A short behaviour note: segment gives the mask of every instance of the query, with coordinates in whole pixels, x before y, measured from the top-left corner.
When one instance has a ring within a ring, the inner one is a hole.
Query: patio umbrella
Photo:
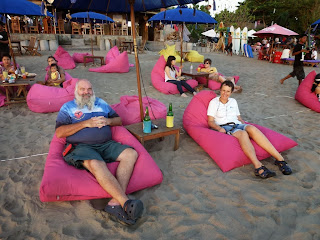
[[[93,56],[93,42],[91,28],[91,20],[93,19],[94,22],[107,22],[109,23],[114,22],[111,18],[105,15],[99,13],[91,12],[79,12],[71,15],[73,21],[85,23],[83,22],[89,22],[90,24],[90,30],[91,46],[91,50]]]
[[[252,35],[257,32],[256,31],[252,29],[253,30],[249,30],[248,33],[248,37],[254,38],[258,36],[256,36]]]
[[[13,61],[14,67],[16,70],[16,64],[14,56],[12,49],[10,34],[10,28],[9,28],[6,15],[10,14],[14,15],[18,15],[39,16],[44,16],[46,15],[41,13],[41,7],[33,3],[26,0],[1,0],[0,3],[0,13],[5,15],[6,22],[8,33],[7,32],[8,36],[10,50]],[[52,14],[48,12],[47,16],[53,17],[53,15]]]
[[[182,22],[182,28],[181,35],[180,40],[181,38],[181,60],[180,64],[182,65],[182,47],[183,39],[182,35],[183,31],[183,23],[196,24],[214,24],[218,22],[208,14],[202,11],[190,8],[188,8],[185,6],[181,6],[174,9],[167,10],[159,13],[150,18],[148,21],[153,22],[160,22],[170,24],[174,23],[175,24],[179,23],[181,24]]]
[[[94,11],[108,13],[112,12],[125,13],[130,13],[131,17],[132,35],[133,37],[137,77],[137,83],[139,99],[140,109],[141,122],[144,118],[141,92],[140,73],[140,69],[137,47],[136,35],[135,24],[135,17],[134,12],[143,12],[156,9],[164,8],[176,5],[181,5],[191,3],[196,4],[202,0],[171,0],[169,1],[159,0],[103,0],[105,1],[99,0],[72,0],[70,4],[70,0],[54,0],[52,4],[57,8],[74,10],[85,11]]]
[[[217,36],[217,34],[215,30],[211,29],[212,30],[209,30],[205,32],[201,33],[201,34],[205,36],[210,37],[212,38]]]
[[[265,37],[274,37],[275,35],[284,36],[290,36],[299,35],[299,34],[295,32],[281,26],[276,24],[275,24],[271,26],[270,26],[259,31],[255,33],[252,34],[254,35],[262,38]]]
[[[318,27],[320,23],[320,19],[319,19],[310,25],[313,27]]]

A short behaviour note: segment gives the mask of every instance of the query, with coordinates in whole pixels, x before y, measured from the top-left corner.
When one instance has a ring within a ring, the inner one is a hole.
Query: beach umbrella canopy
[[[181,5],[190,3],[195,4],[203,0],[112,0],[89,0],[50,0],[55,7],[59,9],[63,9],[85,11],[93,11],[107,13],[115,12],[122,13],[130,13],[131,22],[132,30],[132,34],[134,46],[135,57],[136,67],[137,83],[139,99],[140,111],[140,116],[142,121],[144,117],[143,109],[141,89],[140,76],[140,70],[137,46],[135,24],[135,19],[134,12],[142,12],[157,9],[164,8],[176,5]]]
[[[46,15],[41,13],[41,7],[33,3],[26,0],[1,0],[0,3],[0,13],[4,14],[17,15],[39,16],[44,16]],[[53,15],[52,14],[48,12],[47,15],[51,17],[53,17]]]
[[[252,35],[257,32],[256,31],[252,29],[253,30],[249,30],[248,33],[248,37],[254,38],[258,36],[256,36]]]
[[[253,34],[254,35],[262,38],[265,37],[276,36],[274,35],[288,36],[299,35],[299,34],[295,32],[281,26],[276,24],[273,24],[275,25],[270,26],[259,31]]]
[[[185,6],[181,6],[174,9],[170,9],[159,13],[150,18],[148,21],[152,22],[160,22],[169,24],[174,23],[184,23],[191,24],[195,23],[200,24],[214,24],[218,22],[208,14],[202,11],[190,8],[188,8]]]
[[[206,31],[202,33],[201,34],[208,37],[213,37],[211,38],[216,37],[217,37],[216,31],[212,29],[207,31]]]
[[[71,15],[72,19],[71,20],[79,22],[88,22],[88,18],[95,20],[93,21],[97,23],[106,22],[110,23],[114,22],[111,18],[103,14],[98,13],[94,12],[79,12]]]
[[[319,19],[310,25],[313,27],[320,27],[320,19]]]

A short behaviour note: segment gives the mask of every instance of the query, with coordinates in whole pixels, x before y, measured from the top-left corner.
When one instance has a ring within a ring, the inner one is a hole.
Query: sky
[[[237,7],[235,6],[238,6],[238,2],[242,2],[245,0],[215,0],[216,6],[216,11],[213,11],[212,7],[210,11],[211,16],[214,16],[214,14],[218,13],[225,9],[227,9],[232,12],[236,10]],[[208,2],[202,1],[204,2],[199,3],[199,5],[211,5],[213,8],[213,0],[209,0]]]

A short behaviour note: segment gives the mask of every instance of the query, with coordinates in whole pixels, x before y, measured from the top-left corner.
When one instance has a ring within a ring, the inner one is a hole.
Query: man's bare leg
[[[280,80],[280,83],[283,84],[285,80],[292,77],[290,74],[288,75],[284,78]]]

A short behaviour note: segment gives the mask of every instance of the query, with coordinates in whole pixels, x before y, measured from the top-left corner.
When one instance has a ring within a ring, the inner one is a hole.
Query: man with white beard
[[[121,117],[103,100],[95,96],[91,83],[87,79],[82,79],[77,82],[75,89],[75,99],[64,104],[59,111],[56,122],[56,134],[58,138],[66,138],[67,146],[64,154],[64,158],[67,163],[79,169],[84,169],[92,173],[102,188],[110,194],[112,198],[108,203],[104,210],[114,219],[128,225],[133,225],[142,214],[143,210],[143,203],[139,200],[132,200],[127,197],[125,193],[128,184],[136,161],[138,156],[137,152],[129,146],[121,144],[112,140],[112,138],[110,126],[117,126],[122,125]],[[111,174],[105,163],[120,161],[115,177]]]

